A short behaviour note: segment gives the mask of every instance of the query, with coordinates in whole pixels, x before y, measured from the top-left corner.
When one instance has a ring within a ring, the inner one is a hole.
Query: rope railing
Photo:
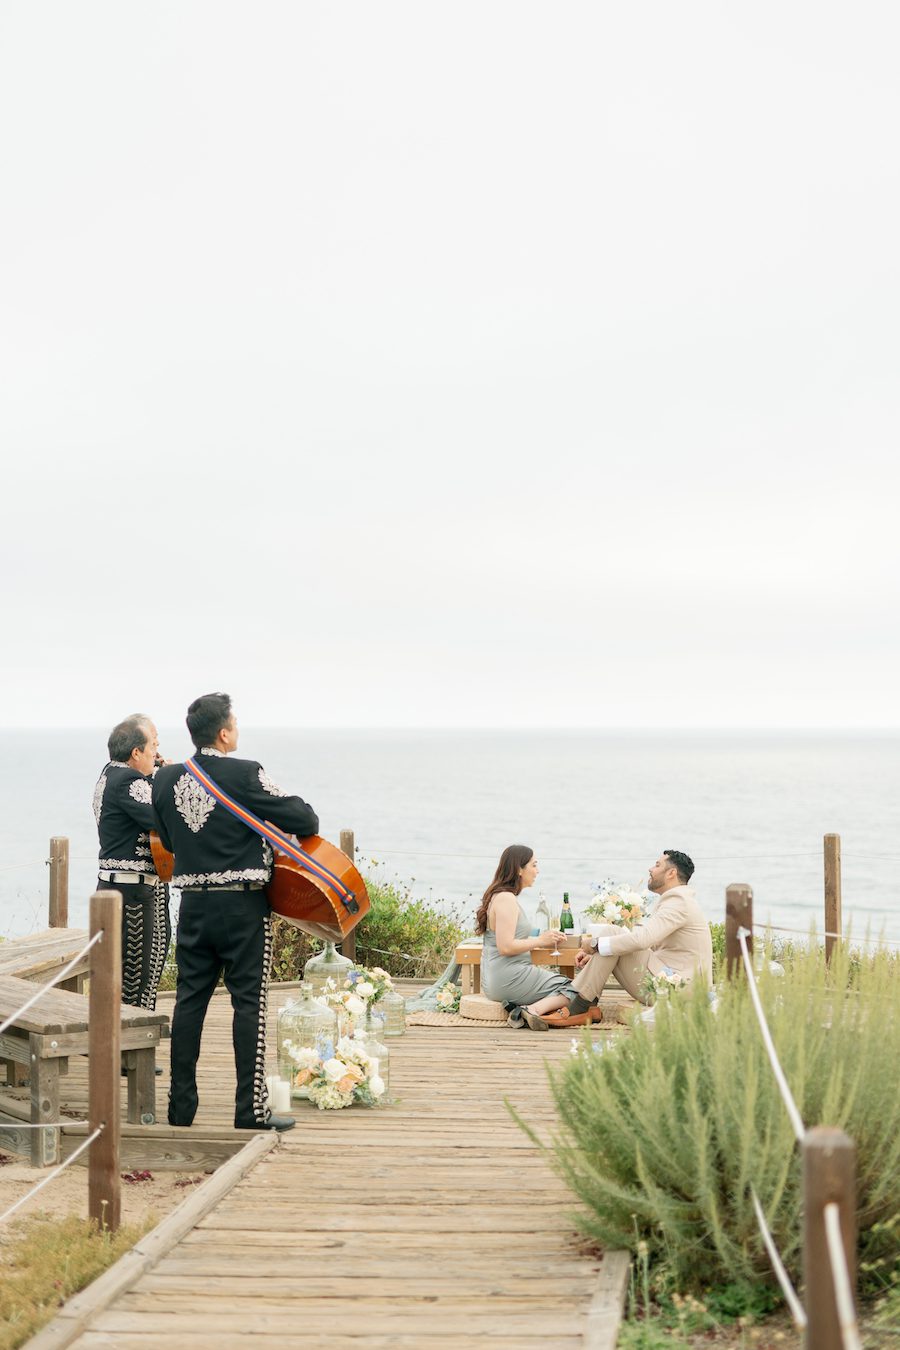
[[[824,1208],[825,1230],[840,1328],[845,1350],[862,1350],[858,1325],[855,1310],[851,1283],[841,1231],[840,1212],[836,1202],[829,1202]]]
[[[814,929],[802,929],[773,924],[767,921],[765,928],[774,932],[793,934],[807,937],[811,936],[844,940],[846,935],[841,933],[825,930],[821,933]],[[848,941],[878,946],[883,945],[900,947],[900,941],[883,937],[873,937],[867,936],[860,938],[854,937]]]
[[[797,1140],[804,1150],[804,1201],[806,1229],[804,1243],[807,1308],[803,1306],[791,1282],[767,1223],[762,1206],[752,1184],[749,1189],[756,1218],[770,1262],[796,1325],[805,1332],[805,1346],[817,1346],[825,1323],[839,1335],[843,1350],[862,1350],[855,1309],[852,1282],[841,1227],[841,1210],[836,1200],[830,1200],[819,1210],[821,1191],[815,1187],[821,1174],[811,1169],[822,1151],[822,1135],[827,1136],[828,1151],[834,1150],[836,1136],[839,1146],[852,1150],[852,1142],[839,1131],[807,1131],[779,1060],[759,993],[748,942],[752,935],[752,930],[740,923],[736,930],[736,937],[751,999],[772,1071]],[[833,1294],[832,1310],[837,1312],[837,1324],[826,1321],[831,1315],[811,1291],[811,1275],[820,1265],[812,1255],[817,1211],[822,1215]]]
[[[751,1184],[750,1189],[751,1198],[762,1237],[772,1266],[788,1305],[796,1326],[802,1329],[808,1324],[806,1313],[785,1268],[765,1218],[763,1209],[755,1190]]]
[[[36,1194],[57,1177],[91,1146],[102,1133],[104,1128],[101,1124],[58,1166],[4,1212],[0,1216],[0,1224],[7,1219],[31,1199]]]
[[[769,1061],[796,1136],[798,1142],[802,1142],[805,1134],[805,1127],[778,1057],[758,992],[752,961],[748,950],[747,939],[752,935],[748,929],[740,927],[737,934],[744,966],[748,979],[748,985]]]
[[[0,1025],[0,1034],[2,1034],[43,997],[48,992],[65,978],[93,947],[102,940],[102,931],[98,931],[72,959],[68,964],[64,967],[49,981],[39,987],[36,993]]]

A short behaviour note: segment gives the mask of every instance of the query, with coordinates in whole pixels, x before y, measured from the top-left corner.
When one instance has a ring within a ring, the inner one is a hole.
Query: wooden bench
[[[89,935],[86,929],[51,928],[27,936],[0,941],[0,975],[13,975],[28,980],[43,982],[68,963],[87,945]],[[76,965],[61,987],[76,992],[82,992],[84,980],[89,971],[90,954],[86,953]]]
[[[0,1060],[28,1066],[30,1081],[30,1120],[33,1125],[60,1121],[60,1076],[67,1074],[69,1056],[88,1054],[89,1001],[86,996],[54,988],[48,991],[0,1037]],[[166,1014],[123,1005],[121,1011],[121,1045],[127,1076],[127,1121],[134,1124],[154,1125],[156,1119],[155,1088],[156,1049],[169,1018]],[[0,1137],[13,1151],[30,1154],[32,1166],[49,1166],[59,1161],[59,1128],[22,1129],[15,1102],[0,1099]],[[0,975],[0,1023],[17,1011],[35,992],[35,984],[17,976]]]

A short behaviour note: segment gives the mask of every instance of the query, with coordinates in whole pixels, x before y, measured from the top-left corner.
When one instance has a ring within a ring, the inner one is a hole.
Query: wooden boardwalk
[[[392,1042],[391,1091],[400,1100],[388,1108],[324,1113],[300,1103],[297,1123],[208,1216],[71,1343],[81,1350],[158,1350],[189,1344],[193,1350],[244,1350],[249,1346],[377,1350],[381,1347],[425,1347],[435,1342],[506,1347],[613,1348],[623,1263],[584,1255],[573,1236],[569,1215],[575,1202],[506,1110],[505,1096],[545,1132],[554,1120],[543,1061],[568,1055],[569,1035],[474,1027],[411,1027],[404,1038]],[[217,995],[207,1021],[202,1062],[200,1120],[228,1125],[233,1102],[229,1002]],[[277,1005],[286,995],[275,988],[272,1003]]]

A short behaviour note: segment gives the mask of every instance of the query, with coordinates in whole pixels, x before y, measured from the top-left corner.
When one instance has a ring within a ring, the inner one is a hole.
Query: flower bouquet
[[[655,1004],[659,998],[666,997],[674,990],[681,990],[687,987],[688,981],[685,977],[665,966],[663,971],[655,975],[648,970],[643,977],[639,989],[640,994],[647,1005]]]
[[[447,980],[437,991],[435,998],[437,1011],[448,1013],[455,1013],[459,1011],[461,996],[461,986]]]
[[[652,898],[648,891],[640,891],[626,883],[615,883],[610,878],[600,884],[583,912],[585,917],[599,923],[607,923],[630,928],[648,914]]]
[[[285,1049],[296,1067],[293,1071],[293,1086],[304,1088],[309,1099],[321,1110],[343,1109],[357,1102],[369,1106],[376,1105],[385,1092],[385,1083],[378,1073],[378,1061],[370,1058],[360,1042],[342,1036],[335,1047],[323,1047],[323,1054],[314,1048],[297,1046],[289,1041],[285,1043]]]
[[[343,1016],[349,1019],[351,1027],[356,1027],[372,1008],[394,985],[391,976],[380,967],[368,969],[353,967],[340,988],[332,977],[324,985],[323,996],[328,1004],[337,1012],[339,1019]]]

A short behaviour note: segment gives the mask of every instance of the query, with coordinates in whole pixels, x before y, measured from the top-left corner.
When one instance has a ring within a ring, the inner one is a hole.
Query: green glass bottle
[[[575,922],[570,905],[569,897],[569,893],[564,893],[559,923],[560,930],[564,932],[574,931]]]

